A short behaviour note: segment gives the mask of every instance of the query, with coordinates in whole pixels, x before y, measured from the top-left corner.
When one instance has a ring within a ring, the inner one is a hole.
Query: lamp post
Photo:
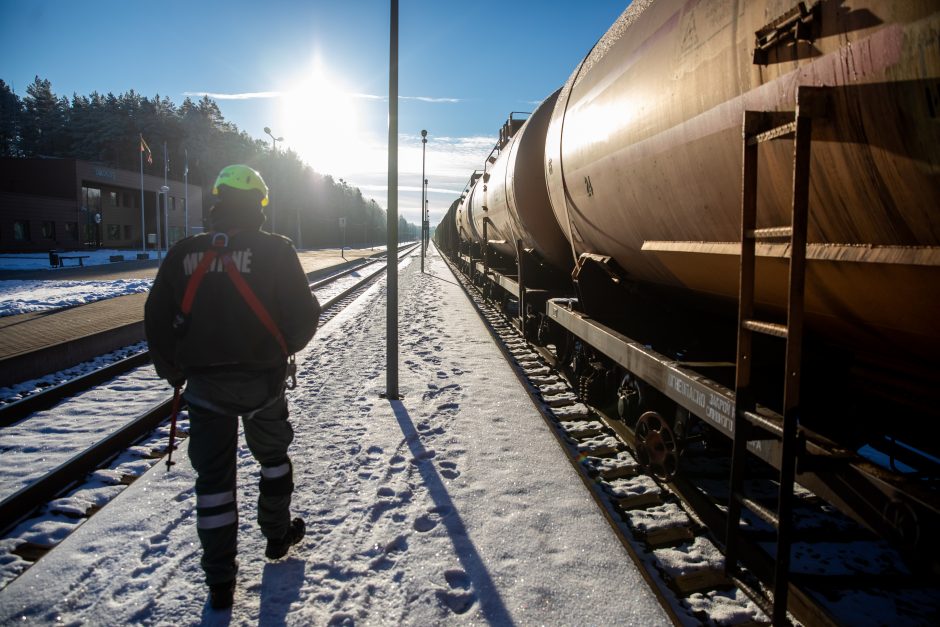
[[[421,216],[422,227],[421,232],[421,272],[424,272],[425,257],[424,236],[424,217],[426,201],[425,193],[427,181],[425,177],[425,157],[427,138],[427,130],[421,130],[422,142],[422,189]]]
[[[276,231],[276,225],[275,212],[273,200],[273,191],[269,191],[269,201],[271,216],[271,231],[272,233]],[[284,137],[275,137],[269,127],[264,127],[264,132],[270,136],[273,144],[273,152],[277,154],[277,141],[283,141]],[[272,173],[272,183],[273,181],[273,171]]]
[[[388,254],[387,275],[386,347],[387,351],[387,369],[385,398],[391,401],[400,401],[399,387],[398,312],[398,266],[397,262],[398,194],[398,135],[399,51],[398,39],[399,23],[399,0],[390,0],[390,23],[388,116],[387,221],[387,250]]]

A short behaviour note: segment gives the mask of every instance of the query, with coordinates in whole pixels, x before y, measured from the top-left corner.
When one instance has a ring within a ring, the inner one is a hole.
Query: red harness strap
[[[195,295],[200,284],[211,263],[215,260],[217,253],[216,249],[211,249],[205,252],[200,262],[195,269],[188,282],[181,305],[181,311],[186,317],[190,314]]]
[[[259,320],[271,334],[279,345],[284,355],[288,355],[287,346],[282,334],[267,310],[254,293],[233,262],[230,253],[224,251],[221,256],[221,261],[228,275],[243,298]],[[184,316],[189,316],[192,306],[197,290],[210,266],[219,256],[219,250],[223,250],[227,245],[228,236],[223,233],[217,233],[212,236],[212,248],[207,250],[188,281],[181,306],[181,310]],[[225,239],[222,245],[217,244],[218,239]]]
[[[233,262],[230,253],[225,253],[222,258],[223,264],[230,278],[244,299],[260,321],[274,337],[280,346],[285,356],[288,355],[286,343],[278,327],[264,306],[258,299]]]

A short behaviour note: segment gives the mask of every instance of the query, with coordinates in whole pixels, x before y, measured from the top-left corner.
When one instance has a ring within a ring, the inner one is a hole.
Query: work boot
[[[305,533],[305,522],[300,518],[294,518],[291,522],[289,529],[281,539],[268,539],[265,555],[268,559],[275,560],[285,557],[291,546],[299,542],[303,537]]]
[[[235,579],[230,581],[218,584],[209,585],[210,590],[209,599],[211,608],[215,610],[224,610],[232,607],[233,603],[235,587]]]

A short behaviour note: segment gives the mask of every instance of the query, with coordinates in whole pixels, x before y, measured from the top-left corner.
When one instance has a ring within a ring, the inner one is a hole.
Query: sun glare
[[[345,172],[354,167],[360,132],[356,103],[343,86],[337,83],[320,68],[316,67],[290,90],[283,103],[283,123],[285,143],[292,147],[309,165],[319,172],[332,174]]]

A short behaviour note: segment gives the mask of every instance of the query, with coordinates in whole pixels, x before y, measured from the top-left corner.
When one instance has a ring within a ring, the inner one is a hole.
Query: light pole
[[[276,230],[276,225],[275,212],[273,200],[273,186],[272,189],[269,193],[269,203],[271,215],[271,231],[273,234]],[[284,137],[275,137],[269,127],[264,127],[264,132],[271,137],[273,145],[273,152],[277,154],[277,141],[283,141]],[[272,184],[273,182],[273,171],[272,173]]]
[[[425,253],[424,240],[424,217],[426,201],[425,194],[427,180],[425,177],[425,155],[427,139],[427,130],[421,130],[422,142],[422,188],[421,217],[422,224],[421,241],[421,272],[424,272]]]

